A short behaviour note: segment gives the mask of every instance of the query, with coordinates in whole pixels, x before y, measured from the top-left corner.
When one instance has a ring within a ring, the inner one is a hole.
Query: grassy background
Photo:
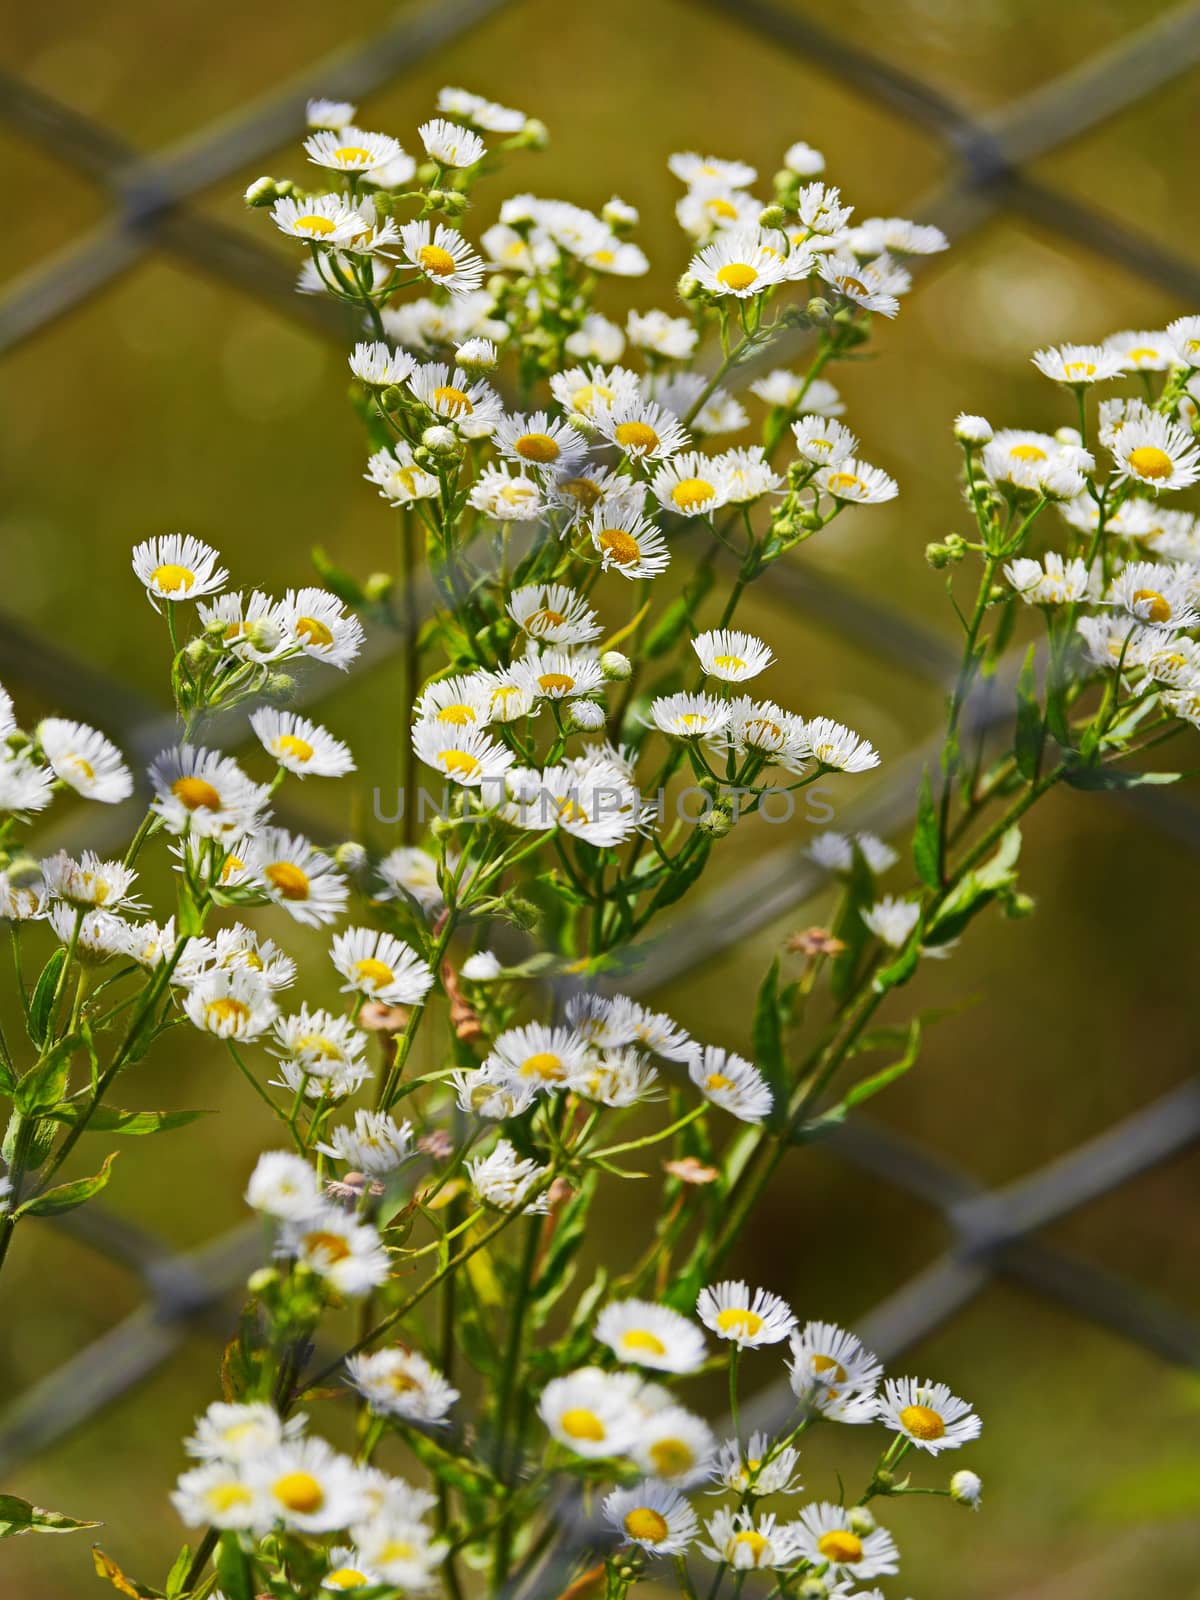
[[[313,542],[359,573],[393,565],[395,520],[360,477],[363,454],[339,352],[280,313],[153,251],[135,269],[6,357],[0,453],[0,624],[18,616],[77,659],[80,697],[94,668],[163,706],[166,646],[126,569],[130,542],[178,526],[217,543],[243,586],[302,582]],[[875,1106],[877,1114],[989,1183],[1014,1178],[1110,1125],[1188,1073],[1196,990],[1188,911],[1200,882],[1198,861],[1117,801],[1073,795],[1050,801],[1028,831],[1024,883],[1040,900],[1032,922],[992,925],[910,990],[921,1006],[973,994],[976,1005],[934,1032],[919,1070]],[[599,207],[613,190],[641,207],[655,275],[631,291],[637,305],[666,304],[685,257],[665,155],[692,147],[748,158],[767,174],[796,137],[818,144],[859,213],[910,213],[949,170],[946,155],[925,135],[701,4],[618,0],[596,7],[520,0],[368,101],[362,119],[410,144],[440,82],[465,83],[544,118],[552,148],[513,167],[510,184]],[[987,1478],[986,1513],[975,1518],[937,1502],[897,1506],[889,1518],[906,1553],[901,1589],[935,1600],[1067,1600],[1184,1592],[1200,1551],[1196,1385],[1144,1354],[1012,1288],[996,1287],[904,1361],[971,1396],[987,1423],[969,1462]],[[1001,217],[931,264],[873,363],[836,371],[866,455],[901,479],[896,503],[845,517],[802,558],[951,637],[947,605],[921,547],[960,523],[948,420],[961,408],[1040,428],[1068,420],[1026,359],[1037,344],[1160,323],[1190,309],[1056,236]],[[247,10],[219,0],[105,8],[67,1],[10,15],[0,45],[3,64],[149,151],[171,145],[404,9],[361,0],[352,17],[308,0]],[[996,110],[1169,9],[1146,0],[848,2],[835,9],[793,0],[794,9],[926,79],[977,113]],[[145,1384],[24,1465],[5,1488],[109,1524],[100,1537],[128,1568],[153,1582],[180,1536],[164,1490],[180,1466],[178,1440],[215,1391],[215,1342],[197,1333]],[[735,1267],[789,1295],[801,1314],[856,1319],[945,1245],[942,1227],[925,1209],[814,1149],[780,1176]],[[257,1150],[276,1139],[244,1085],[186,1036],[125,1088],[124,1104],[209,1106],[224,1114],[164,1139],[127,1143],[106,1204],[184,1247],[243,1220],[240,1192]],[[1187,254],[1200,250],[1189,137],[1192,75],[1039,164],[1038,174]],[[0,1393],[17,1395],[136,1308],[138,1282],[57,1231],[29,1229],[13,1251],[0,1312]],[[931,725],[939,707],[928,686],[812,617],[753,596],[745,616],[779,651],[773,693],[860,726],[889,758]],[[1200,1315],[1194,1260],[1195,1184],[1184,1158],[1092,1205],[1052,1231],[1058,1241]],[[9,175],[3,275],[14,282],[101,221],[108,198],[53,157],[2,131],[0,157]],[[325,827],[354,827],[374,785],[392,785],[407,714],[397,667],[330,695],[321,715],[357,752],[362,782],[301,794],[300,807]],[[785,927],[773,927],[660,997],[699,1036],[745,1045],[748,994]],[[5,1591],[33,1600],[88,1593],[93,1585],[82,1540],[22,1540],[4,1548]],[[196,201],[201,213],[266,238],[271,225],[240,208],[242,180],[303,167],[289,148]],[[837,1493],[824,1440],[807,1453],[804,1478],[815,1497]],[[747,827],[719,857],[726,874],[764,846]],[[21,682],[8,682],[27,716],[46,709]],[[472,233],[492,218],[498,187],[468,224]],[[766,1356],[747,1368],[751,1384],[776,1375]],[[623,1245],[623,1218],[612,1217],[606,1249]],[[822,916],[824,900],[798,911],[790,926]]]

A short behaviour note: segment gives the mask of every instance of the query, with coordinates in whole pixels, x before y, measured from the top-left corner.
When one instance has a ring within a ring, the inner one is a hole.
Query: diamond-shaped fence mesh
[[[151,157],[15,76],[0,73],[0,117],[13,131],[106,186],[113,206],[106,221],[0,294],[0,354],[39,333],[153,252],[166,252],[344,344],[349,328],[338,308],[294,293],[291,271],[269,251],[189,208],[195,195],[301,131],[309,94],[359,97],[386,84],[506,4],[504,0],[443,0],[405,13],[380,33],[346,48],[247,110]],[[952,1317],[996,1278],[1011,1279],[1178,1367],[1200,1369],[1200,1324],[1140,1288],[1042,1238],[1050,1224],[1200,1141],[1200,1084],[1190,1081],[1022,1180],[991,1191],[909,1140],[859,1117],[829,1137],[834,1154],[938,1212],[949,1239],[944,1253],[862,1319],[859,1331],[884,1358],[895,1356]],[[985,121],[970,116],[939,91],[771,0],[701,0],[714,10],[941,140],[954,160],[953,176],[913,211],[957,240],[998,214],[1009,212],[1069,239],[1193,305],[1200,304],[1200,266],[1029,173],[1030,164],[1166,86],[1200,60],[1200,5],[1183,5]],[[233,1293],[260,1256],[259,1229],[251,1223],[186,1254],[176,1253],[152,1235],[93,1205],[56,1221],[73,1239],[138,1275],[146,1291],[142,1306],[33,1387],[0,1420],[0,1472],[22,1463],[148,1377],[194,1329],[226,1335]],[[700,901],[623,986],[644,992],[699,968],[813,895],[821,872],[794,846],[771,851]],[[40,693],[71,715],[102,720],[133,756],[150,755],[171,735],[159,710],[135,690],[80,667],[67,650],[0,614],[0,675]],[[957,666],[943,641],[880,602],[859,598],[832,579],[780,562],[764,579],[792,611],[821,618],[864,650],[937,684]],[[937,743],[933,734],[892,765],[890,779],[846,822],[892,833],[912,820],[918,773]],[[1178,841],[1200,849],[1200,815],[1189,803],[1144,790],[1121,798]],[[1014,702],[1004,671],[973,712],[979,727],[1004,723]],[[765,1423],[787,1403],[782,1393],[767,1392],[751,1415]],[[357,671],[370,674],[395,639],[368,652]]]

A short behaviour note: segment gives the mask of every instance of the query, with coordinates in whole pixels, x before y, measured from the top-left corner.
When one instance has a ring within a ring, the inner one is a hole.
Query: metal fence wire
[[[393,80],[488,16],[521,0],[438,0],[407,8],[383,31],[338,52],[244,112],[150,156],[14,75],[0,72],[0,116],[14,132],[107,187],[113,206],[106,220],[0,294],[0,354],[32,338],[156,250],[166,252],[342,343],[348,326],[338,307],[294,293],[291,267],[249,239],[188,210],[191,198],[300,133],[309,95],[359,98]],[[1059,1219],[1171,1159],[1200,1139],[1200,1081],[1189,1081],[1092,1140],[1016,1182],[991,1191],[920,1146],[860,1116],[829,1135],[835,1155],[934,1209],[946,1227],[945,1252],[862,1319],[858,1331],[887,1360],[926,1337],[997,1279],[1012,1280],[1177,1367],[1200,1369],[1200,1325],[1156,1296],[1041,1237]],[[1013,214],[1073,241],[1170,292],[1188,306],[1200,305],[1200,268],[1114,218],[1030,175],[1029,164],[1140,101],[1200,62],[1200,4],[1183,4],[985,121],[969,115],[941,92],[772,0],[696,0],[934,135],[954,157],[953,177],[913,209],[958,239],[999,213]],[[261,1232],[252,1221],[188,1253],[177,1253],[152,1234],[94,1205],[57,1219],[55,1226],[140,1279],[145,1297],[139,1308],[26,1392],[0,1419],[0,1473],[23,1463],[147,1378],[196,1330],[227,1337],[233,1294],[260,1258]],[[796,845],[774,850],[702,899],[622,986],[642,994],[697,968],[810,898],[823,876]],[[137,691],[102,676],[12,618],[0,615],[0,673],[37,691],[73,715],[102,721],[133,754],[151,754],[170,735],[159,709]],[[836,630],[885,662],[943,684],[955,665],[942,641],[908,619],[815,573],[779,562],[765,579],[788,606]],[[891,765],[889,777],[848,820],[888,834],[911,822],[919,771],[937,746],[933,735]],[[1188,803],[1145,788],[1120,798],[1190,849],[1200,849],[1200,816]],[[979,726],[1006,720],[1012,700],[1002,676],[998,691],[972,710]],[[769,1389],[746,1414],[766,1426],[788,1402]],[[590,1537],[586,1519],[574,1516],[567,1546],[581,1549]],[[379,662],[378,648],[358,664],[367,673]]]

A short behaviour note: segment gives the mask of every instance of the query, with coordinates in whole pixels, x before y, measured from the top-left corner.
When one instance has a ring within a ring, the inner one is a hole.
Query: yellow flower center
[[[1082,379],[1094,377],[1096,370],[1095,364],[1087,361],[1077,361],[1064,364],[1064,375],[1069,379]]]
[[[346,1590],[367,1585],[368,1580],[364,1574],[352,1568],[340,1568],[332,1571],[327,1575],[324,1581],[325,1586],[341,1590]]]
[[[862,1559],[863,1552],[861,1539],[848,1530],[833,1530],[822,1535],[818,1540],[818,1550],[828,1561],[839,1564],[854,1564]]]
[[[576,824],[587,823],[590,819],[585,808],[570,796],[564,796],[556,801],[556,808],[560,821],[569,824]]]
[[[639,421],[629,421],[618,424],[614,431],[616,442],[624,448],[645,452],[655,450],[660,444],[659,436],[649,424]]]
[[[205,1016],[207,1022],[214,1027],[229,1024],[240,1026],[249,1020],[251,1015],[250,1008],[243,1002],[231,997],[222,997],[206,1003]]]
[[[869,293],[867,286],[860,280],[852,276],[845,276],[836,280],[839,288],[846,294],[865,296]]]
[[[303,1244],[307,1254],[321,1256],[328,1264],[336,1263],[346,1259],[351,1253],[350,1247],[345,1237],[322,1229],[304,1234]]]
[[[200,808],[216,811],[222,806],[219,793],[213,785],[202,779],[194,776],[182,776],[172,784],[172,792],[188,811],[195,811]]]
[[[588,478],[576,478],[564,482],[560,485],[561,489],[575,499],[577,503],[586,508],[590,507],[597,503],[601,497],[601,491],[598,485],[592,480]]]
[[[1173,471],[1173,464],[1170,456],[1163,449],[1153,446],[1142,446],[1132,450],[1127,458],[1128,467],[1139,477],[1157,481],[1169,478]]]
[[[283,1475],[274,1483],[273,1488],[274,1497],[288,1510],[300,1514],[311,1514],[321,1509],[325,1499],[324,1490],[316,1478],[304,1471],[297,1471]]]
[[[759,1562],[767,1548],[768,1542],[764,1536],[755,1529],[745,1529],[738,1532],[732,1541],[735,1546],[741,1546],[749,1549],[752,1553],[755,1564]]]
[[[640,559],[640,548],[635,538],[623,529],[603,529],[598,537],[601,551],[609,556],[612,561],[622,566],[635,564]]]
[[[389,481],[395,493],[398,486],[400,492],[411,497],[415,494],[417,483],[417,469],[410,467],[399,467],[390,474]]]
[[[746,1307],[729,1307],[719,1312],[717,1319],[717,1329],[721,1334],[743,1335],[752,1337],[758,1334],[764,1326],[764,1318]]]
[[[335,159],[342,165],[350,165],[369,164],[371,159],[369,151],[362,147],[349,145],[336,148],[333,153]]]
[[[914,1404],[903,1408],[899,1414],[899,1420],[903,1428],[916,1438],[925,1441],[940,1439],[945,1433],[945,1424],[940,1415],[930,1407],[922,1404]]]
[[[314,756],[314,747],[305,740],[294,734],[282,734],[275,739],[274,746],[276,754],[289,756],[300,762],[308,762]]]
[[[1140,589],[1135,591],[1132,597],[1134,604],[1145,607],[1146,619],[1160,624],[1171,620],[1171,607],[1167,600],[1156,591],[1148,589]]]
[[[598,400],[603,403],[611,402],[614,398],[614,391],[606,385],[594,384],[584,384],[571,395],[571,403],[574,410],[588,416]]]
[[[70,754],[60,759],[60,766],[68,769],[79,778],[90,781],[95,778],[95,771],[92,765],[82,755]]]
[[[844,472],[832,473],[827,482],[828,492],[834,496],[843,495],[855,489],[865,489],[865,484],[856,475]]]
[[[575,686],[575,680],[573,676],[563,673],[545,673],[538,676],[538,682],[544,693],[551,694],[563,694],[568,692]]]
[[[245,1485],[234,1482],[216,1484],[206,1492],[205,1497],[208,1504],[218,1513],[225,1514],[237,1507],[250,1503],[253,1497],[251,1492]]]
[[[706,1088],[710,1090],[716,1090],[725,1089],[733,1087],[732,1080],[720,1073],[714,1073],[707,1076],[706,1081]]]
[[[536,463],[551,463],[557,459],[561,453],[560,447],[553,437],[545,433],[533,432],[521,436],[515,441],[514,450],[522,457]]]
[[[688,730],[699,727],[707,726],[707,719],[702,713],[687,712],[680,714],[677,720],[678,724]]]
[[[295,1048],[298,1053],[314,1054],[326,1059],[340,1059],[342,1053],[340,1047],[330,1038],[321,1034],[309,1033],[297,1037]]]
[[[428,244],[421,247],[417,253],[418,263],[426,272],[439,277],[452,276],[456,269],[454,257],[449,251],[436,245]]]
[[[846,1369],[832,1357],[822,1354],[815,1354],[811,1359],[811,1364],[814,1371],[819,1373],[832,1372],[835,1380],[840,1383],[846,1381],[847,1377]]]
[[[752,719],[746,723],[746,733],[748,738],[761,742],[782,740],[783,731],[780,725],[769,719],[760,717]]]
[[[566,619],[564,615],[547,607],[532,614],[529,618],[526,625],[529,631],[543,631],[552,627],[560,627],[565,624]]]
[[[285,899],[299,901],[307,898],[309,891],[309,877],[301,868],[290,862],[282,861],[268,865],[265,870],[265,876],[275,888]]]
[[[294,630],[311,645],[324,648],[333,644],[333,634],[329,627],[319,619],[306,616],[297,619]]]
[[[450,416],[455,416],[472,413],[474,408],[467,394],[454,386],[437,386],[432,393],[434,408]]]
[[[360,981],[379,987],[392,982],[394,976],[393,971],[387,964],[377,959],[368,957],[357,960],[354,964],[355,973]]]
[[[525,1060],[521,1068],[522,1075],[526,1077],[535,1076],[547,1081],[560,1080],[565,1074],[561,1058],[553,1052],[536,1052]]]
[[[704,480],[696,478],[687,478],[679,481],[671,491],[671,500],[682,510],[693,510],[698,509],[717,496],[714,485]]]
[[[416,1553],[414,1547],[410,1542],[402,1540],[389,1540],[378,1553],[378,1559],[381,1564],[387,1564],[392,1562],[412,1560]]]
[[[713,658],[713,665],[728,671],[744,671],[748,663],[742,658],[735,655],[718,655]]]
[[[458,727],[472,724],[478,720],[476,710],[466,703],[458,702],[445,706],[437,712],[436,720]]]
[[[621,1337],[624,1349],[661,1356],[666,1354],[666,1346],[654,1333],[646,1329],[630,1329]]]
[[[232,878],[234,874],[243,870],[245,865],[244,861],[235,855],[229,854],[221,868],[220,881],[225,884]]]
[[[1126,359],[1140,365],[1143,361],[1153,361],[1159,359],[1159,352],[1151,347],[1136,347],[1126,352]]]
[[[1014,459],[1024,461],[1042,461],[1047,459],[1046,452],[1036,444],[1026,442],[1015,445],[1011,448],[1009,454]]]
[[[632,1539],[652,1543],[662,1542],[669,1534],[668,1524],[661,1514],[649,1507],[638,1507],[630,1511],[624,1519],[625,1530]]]
[[[737,214],[735,206],[725,198],[717,196],[712,198],[706,202],[705,208],[713,218],[730,219],[736,219]]]
[[[312,235],[327,235],[332,233],[336,226],[333,220],[318,214],[311,214],[298,217],[294,223],[294,229]]]
[[[694,1466],[695,1458],[694,1452],[686,1442],[677,1438],[668,1438],[654,1442],[649,1448],[648,1453],[654,1464],[657,1475],[666,1478],[676,1477],[690,1470]]]
[[[467,752],[455,749],[440,752],[439,759],[447,774],[461,778],[472,777],[479,772],[481,765],[477,758]]]
[[[594,1412],[586,1408],[577,1407],[569,1409],[562,1414],[560,1421],[562,1429],[569,1437],[594,1442],[603,1442],[607,1436],[604,1424]]]
[[[759,275],[756,269],[750,263],[734,263],[724,265],[716,272],[717,279],[726,288],[736,291],[748,288],[755,283]]]
[[[181,591],[186,592],[191,589],[195,581],[195,574],[190,570],[178,564],[168,563],[157,567],[151,574],[152,580],[161,591],[172,594]]]

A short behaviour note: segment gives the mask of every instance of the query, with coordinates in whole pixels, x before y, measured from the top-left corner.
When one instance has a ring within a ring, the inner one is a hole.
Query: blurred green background
[[[107,674],[165,709],[165,638],[127,570],[130,543],[178,527],[219,545],[240,587],[305,582],[314,542],[359,574],[394,564],[395,517],[362,480],[363,448],[338,348],[279,312],[153,248],[133,269],[3,358],[0,631],[18,618],[75,660],[57,708],[83,715],[90,671]],[[872,1111],[990,1184],[1013,1179],[1106,1128],[1190,1072],[1196,991],[1190,909],[1200,881],[1197,857],[1119,802],[1071,794],[1048,803],[1028,829],[1024,884],[1040,902],[1032,922],[990,924],[909,991],[921,1006],[973,995],[977,1004],[933,1032],[918,1070]],[[608,307],[667,305],[686,256],[665,156],[679,148],[747,158],[767,176],[795,138],[818,145],[859,214],[909,214],[952,169],[944,147],[885,108],[703,4],[617,0],[599,7],[517,0],[368,98],[360,119],[410,146],[440,83],[463,84],[544,118],[553,140],[545,155],[520,157],[467,223],[475,235],[514,186],[599,207],[614,191],[640,207],[653,277],[604,289]],[[983,1515],[926,1500],[886,1509],[906,1557],[892,1591],[938,1600],[1062,1600],[1193,1593],[1200,1550],[1200,1384],[1143,1352],[1012,1287],[995,1286],[900,1365],[945,1378],[977,1404],[986,1428],[969,1461],[987,1480]],[[942,585],[921,560],[922,546],[960,524],[949,422],[957,410],[985,411],[996,423],[1051,427],[1069,419],[1027,357],[1041,343],[1094,337],[1195,311],[1104,260],[1002,213],[927,267],[895,326],[880,329],[877,361],[834,371],[865,454],[901,480],[897,502],[848,516],[803,550],[803,563],[952,637]],[[51,10],[10,8],[0,44],[2,65],[148,152],[170,148],[407,9],[364,0],[351,13],[307,0],[248,9],[216,0],[97,7],[66,0]],[[924,79],[978,115],[994,112],[1169,11],[1150,0],[903,0],[827,7],[793,1],[790,9]],[[181,1534],[165,1494],[182,1461],[178,1441],[216,1390],[216,1341],[198,1331],[146,1382],[13,1472],[5,1489],[104,1523],[99,1538],[132,1572],[156,1582]],[[945,1247],[944,1226],[922,1206],[816,1148],[789,1162],[733,1267],[787,1294],[801,1314],[854,1321]],[[246,1087],[189,1036],[124,1088],[125,1105],[209,1105],[224,1114],[157,1140],[127,1142],[105,1204],[179,1247],[194,1247],[244,1218],[239,1194],[257,1151],[276,1138]],[[1035,165],[1038,176],[1191,257],[1200,253],[1193,175],[1195,71]],[[19,1234],[0,1309],[0,1394],[15,1397],[137,1308],[138,1280],[58,1231]],[[772,689],[786,702],[846,719],[894,758],[936,723],[938,692],[816,618],[757,596],[745,613],[781,657]],[[1194,1238],[1200,1197],[1186,1156],[1115,1192],[1052,1229],[1052,1238],[1200,1317]],[[110,197],[44,149],[0,130],[8,202],[2,274],[14,284],[106,217]],[[296,808],[326,830],[361,826],[372,784],[392,785],[407,715],[399,666],[388,662],[330,694],[320,714],[356,751],[362,781],[301,794]],[[825,896],[660,996],[696,1035],[747,1044],[749,995],[781,935],[826,913]],[[41,1600],[93,1590],[83,1537],[13,1541],[0,1556],[4,1592]],[[200,214],[275,244],[268,219],[243,213],[240,190],[261,171],[301,174],[296,146],[259,159],[195,203]],[[745,828],[718,859],[726,877],[781,838]],[[804,1462],[811,1494],[837,1496],[825,1441]],[[26,722],[49,707],[11,669],[5,676]],[[284,932],[298,955],[319,945]],[[619,1216],[609,1245],[626,1246]]]

